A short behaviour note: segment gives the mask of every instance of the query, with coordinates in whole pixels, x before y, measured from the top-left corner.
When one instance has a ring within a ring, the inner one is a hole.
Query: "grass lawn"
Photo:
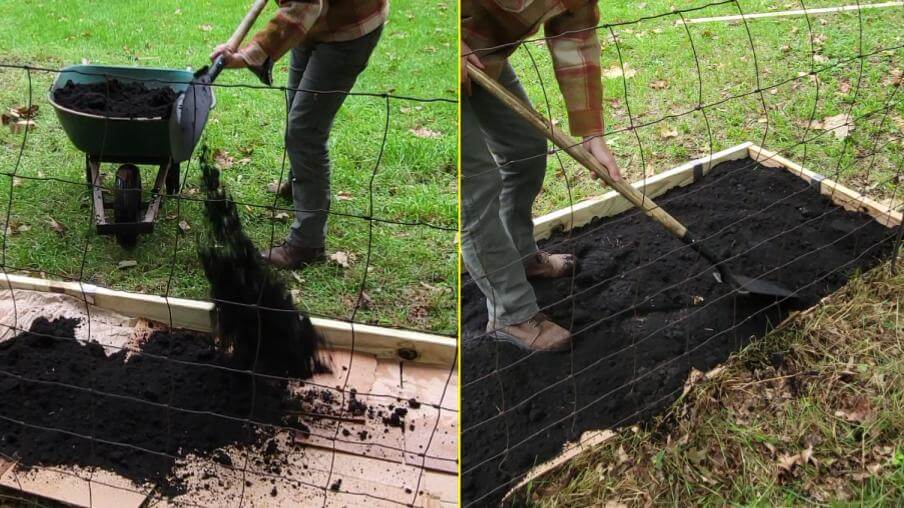
[[[24,136],[0,128],[0,163],[5,174],[15,171],[21,178],[4,177],[0,183],[0,216],[10,218],[2,264],[9,271],[29,271],[55,278],[71,278],[118,289],[204,299],[209,289],[196,255],[196,236],[202,227],[197,161],[183,167],[185,200],[165,200],[154,234],[142,237],[135,251],[122,250],[111,237],[96,236],[91,226],[89,196],[84,185],[84,156],[69,143],[45,97],[54,73],[31,72],[33,102],[40,106],[36,130],[28,137],[20,164],[17,159]],[[456,166],[456,103],[393,100],[386,149],[373,188],[373,216],[396,221],[430,223],[446,229],[375,223],[365,308],[356,315],[358,321],[454,334],[456,318],[457,246],[453,229],[457,227]],[[248,7],[246,0],[217,0],[134,2],[54,1],[0,2],[0,40],[0,62],[57,68],[87,60],[99,64],[186,68],[203,66],[212,47],[228,38]],[[350,96],[338,116],[332,138],[334,214],[329,221],[328,251],[348,253],[349,268],[332,263],[300,270],[286,277],[301,307],[313,315],[347,319],[355,305],[367,254],[368,221],[344,215],[366,215],[369,205],[368,184],[379,152],[385,119],[385,98]],[[273,220],[267,184],[287,175],[283,161],[284,97],[282,91],[219,87],[216,91],[218,103],[202,141],[222,153],[224,183],[237,201],[256,206],[242,206],[245,230],[261,246],[281,241],[291,220]],[[390,19],[369,67],[360,77],[353,92],[391,93],[408,96],[456,99],[456,11],[454,2],[422,4],[413,0],[394,0]],[[0,108],[4,110],[29,103],[26,71],[0,69]],[[225,72],[218,84],[258,84],[251,72]],[[286,83],[286,60],[276,63],[274,83]],[[143,169],[144,188],[149,188],[156,168]],[[134,268],[118,269],[122,260],[137,260]],[[110,186],[115,165],[103,168]],[[50,226],[52,220],[66,229],[61,233]],[[425,129],[434,133],[429,137],[415,135]],[[184,233],[178,224],[184,221],[191,229]]]
[[[732,357],[719,377],[696,386],[651,428],[622,429],[611,442],[577,458],[558,472],[530,485],[530,496],[537,506],[712,505],[804,505],[837,502],[873,506],[898,504],[904,495],[904,442],[901,438],[904,351],[901,346],[900,304],[904,278],[890,275],[887,266],[857,281],[807,318]],[[688,24],[703,79],[699,80],[693,50],[678,14],[613,28],[618,48],[607,28],[602,30],[604,72],[615,66],[604,79],[608,140],[628,179],[636,181],[694,158],[750,140],[887,203],[902,204],[899,179],[904,159],[904,106],[900,99],[902,49],[881,50],[904,45],[904,7],[862,11],[862,42],[857,13],[825,14],[807,19],[802,16],[748,21],[756,53],[756,63],[743,22]],[[518,50],[512,61],[537,108],[566,126],[564,105],[553,78],[549,54],[542,42],[531,42]],[[537,216],[603,192],[587,172],[563,154],[561,167],[556,157],[550,157],[544,191],[534,208]],[[622,22],[708,3],[650,0],[643,2],[601,2],[602,23]],[[799,1],[741,0],[744,13],[802,8]],[[808,123],[850,113],[854,127],[845,137]],[[737,4],[729,3],[686,14],[687,19],[738,14]],[[805,2],[807,9],[855,3],[822,0]],[[779,368],[769,366],[776,354],[786,360]],[[628,71],[624,80],[619,69],[619,51]],[[709,128],[695,106],[705,104]],[[543,87],[549,96],[550,110],[544,101]],[[819,68],[818,79],[806,74]],[[861,45],[863,68],[859,87]]]
[[[811,59],[811,33],[804,16],[748,20],[756,56],[756,66],[745,26],[741,21],[689,24],[690,39],[677,14],[613,28],[619,44],[617,48],[607,28],[599,30],[603,45],[605,116],[609,143],[627,178],[634,182],[690,160],[749,140],[826,175],[834,176],[847,185],[882,200],[902,197],[893,178],[904,160],[901,138],[904,127],[904,103],[894,84],[901,82],[902,49],[879,51],[904,45],[904,8],[863,10],[862,54],[879,53],[864,59],[862,82],[857,86],[861,59],[856,58],[860,44],[858,16],[855,12],[810,16],[815,62]],[[543,42],[534,42],[519,48],[512,60],[537,109],[566,126],[564,104],[552,75],[551,60]],[[599,186],[585,171],[563,154],[563,166],[550,156],[545,191],[534,207],[537,216],[566,206],[570,198],[577,201],[602,193]],[[675,3],[661,0],[636,3],[601,2],[602,23],[617,23],[668,12],[675,6],[685,9],[710,3],[702,1]],[[811,117],[816,121],[850,113],[854,127],[845,140],[818,128],[806,129]],[[796,1],[744,0],[739,3],[745,13],[802,8]],[[731,3],[684,14],[686,19],[739,14],[735,4]],[[807,8],[834,6],[845,2],[817,0],[804,2]],[[769,113],[764,115],[755,68]],[[691,39],[697,54],[703,83],[698,78]],[[819,70],[818,81],[806,75],[814,65]],[[620,76],[619,49],[628,78]],[[549,98],[551,116],[547,109],[539,75]],[[710,127],[700,112],[694,110],[702,101]],[[636,135],[628,130],[633,116]],[[531,55],[536,62],[540,74],[533,67]]]

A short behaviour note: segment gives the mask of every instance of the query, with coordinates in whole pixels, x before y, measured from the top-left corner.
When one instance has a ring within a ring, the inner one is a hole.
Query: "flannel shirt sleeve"
[[[243,53],[249,66],[253,68],[265,68],[270,66],[294,47],[304,42],[314,25],[325,11],[324,0],[278,0],[279,7],[276,14],[261,31],[256,34],[248,45],[243,49]]]
[[[602,135],[604,131],[602,104],[603,93],[600,68],[601,52],[600,43],[597,32],[594,28],[598,25],[600,16],[597,3],[593,1],[549,19],[545,24],[545,35],[552,38],[546,40],[552,56],[555,74],[561,91],[565,99],[568,115],[570,132],[575,136],[591,136]]]

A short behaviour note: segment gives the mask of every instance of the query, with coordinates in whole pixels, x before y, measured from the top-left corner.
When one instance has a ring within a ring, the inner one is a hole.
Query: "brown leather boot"
[[[271,249],[261,251],[261,255],[264,261],[278,268],[287,269],[295,269],[312,264],[325,261],[325,250],[322,246],[314,248],[293,246],[284,241],[282,244]]]
[[[271,182],[268,186],[268,191],[272,193],[276,193],[280,198],[288,200],[292,200],[292,183],[291,178],[280,182]]]
[[[571,343],[571,333],[567,330],[549,320],[545,314],[537,313],[534,317],[522,323],[506,326],[492,322],[487,323],[487,331],[489,336],[514,345],[522,349],[543,352],[556,352],[569,350]]]
[[[576,258],[570,254],[552,254],[545,251],[538,251],[534,257],[525,263],[525,270],[527,278],[555,278],[572,275],[576,264]]]

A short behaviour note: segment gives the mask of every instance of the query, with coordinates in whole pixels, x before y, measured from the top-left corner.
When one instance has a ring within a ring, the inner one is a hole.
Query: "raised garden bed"
[[[462,451],[462,504],[486,507],[499,502],[509,492],[569,459],[581,449],[608,438],[605,430],[650,418],[677,398],[691,368],[707,371],[749,342],[841,287],[853,274],[877,265],[889,255],[902,215],[783,158],[747,143],[687,164],[634,185],[661,204],[705,240],[710,248],[729,260],[734,272],[776,280],[796,292],[797,299],[774,302],[738,297],[713,278],[711,266],[614,193],[536,219],[535,235],[546,250],[577,253],[580,265],[574,280],[541,281],[534,284],[540,304],[553,319],[577,332],[572,353],[531,355],[483,337],[486,320],[485,302],[476,287],[465,279],[462,286]]]

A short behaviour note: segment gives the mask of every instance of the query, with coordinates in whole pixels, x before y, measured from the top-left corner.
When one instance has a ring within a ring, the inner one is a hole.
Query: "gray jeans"
[[[288,93],[289,109],[285,143],[291,171],[295,219],[287,238],[288,244],[307,247],[324,247],[327,219],[331,200],[328,140],[335,116],[346,98],[345,93],[318,93],[301,91]],[[360,73],[366,68],[368,60],[381,35],[382,27],[358,39],[342,42],[318,43],[312,46],[296,47],[291,53],[288,87],[316,91],[350,91]]]
[[[490,322],[505,325],[520,323],[534,316],[539,310],[533,289],[525,275],[524,262],[538,251],[533,236],[532,206],[542,187],[546,166],[546,138],[488,92],[475,84],[471,96],[462,98],[461,117],[461,184],[462,246],[463,260],[471,276],[486,297]],[[499,83],[527,102],[527,96],[511,66],[506,64],[499,79]]]

